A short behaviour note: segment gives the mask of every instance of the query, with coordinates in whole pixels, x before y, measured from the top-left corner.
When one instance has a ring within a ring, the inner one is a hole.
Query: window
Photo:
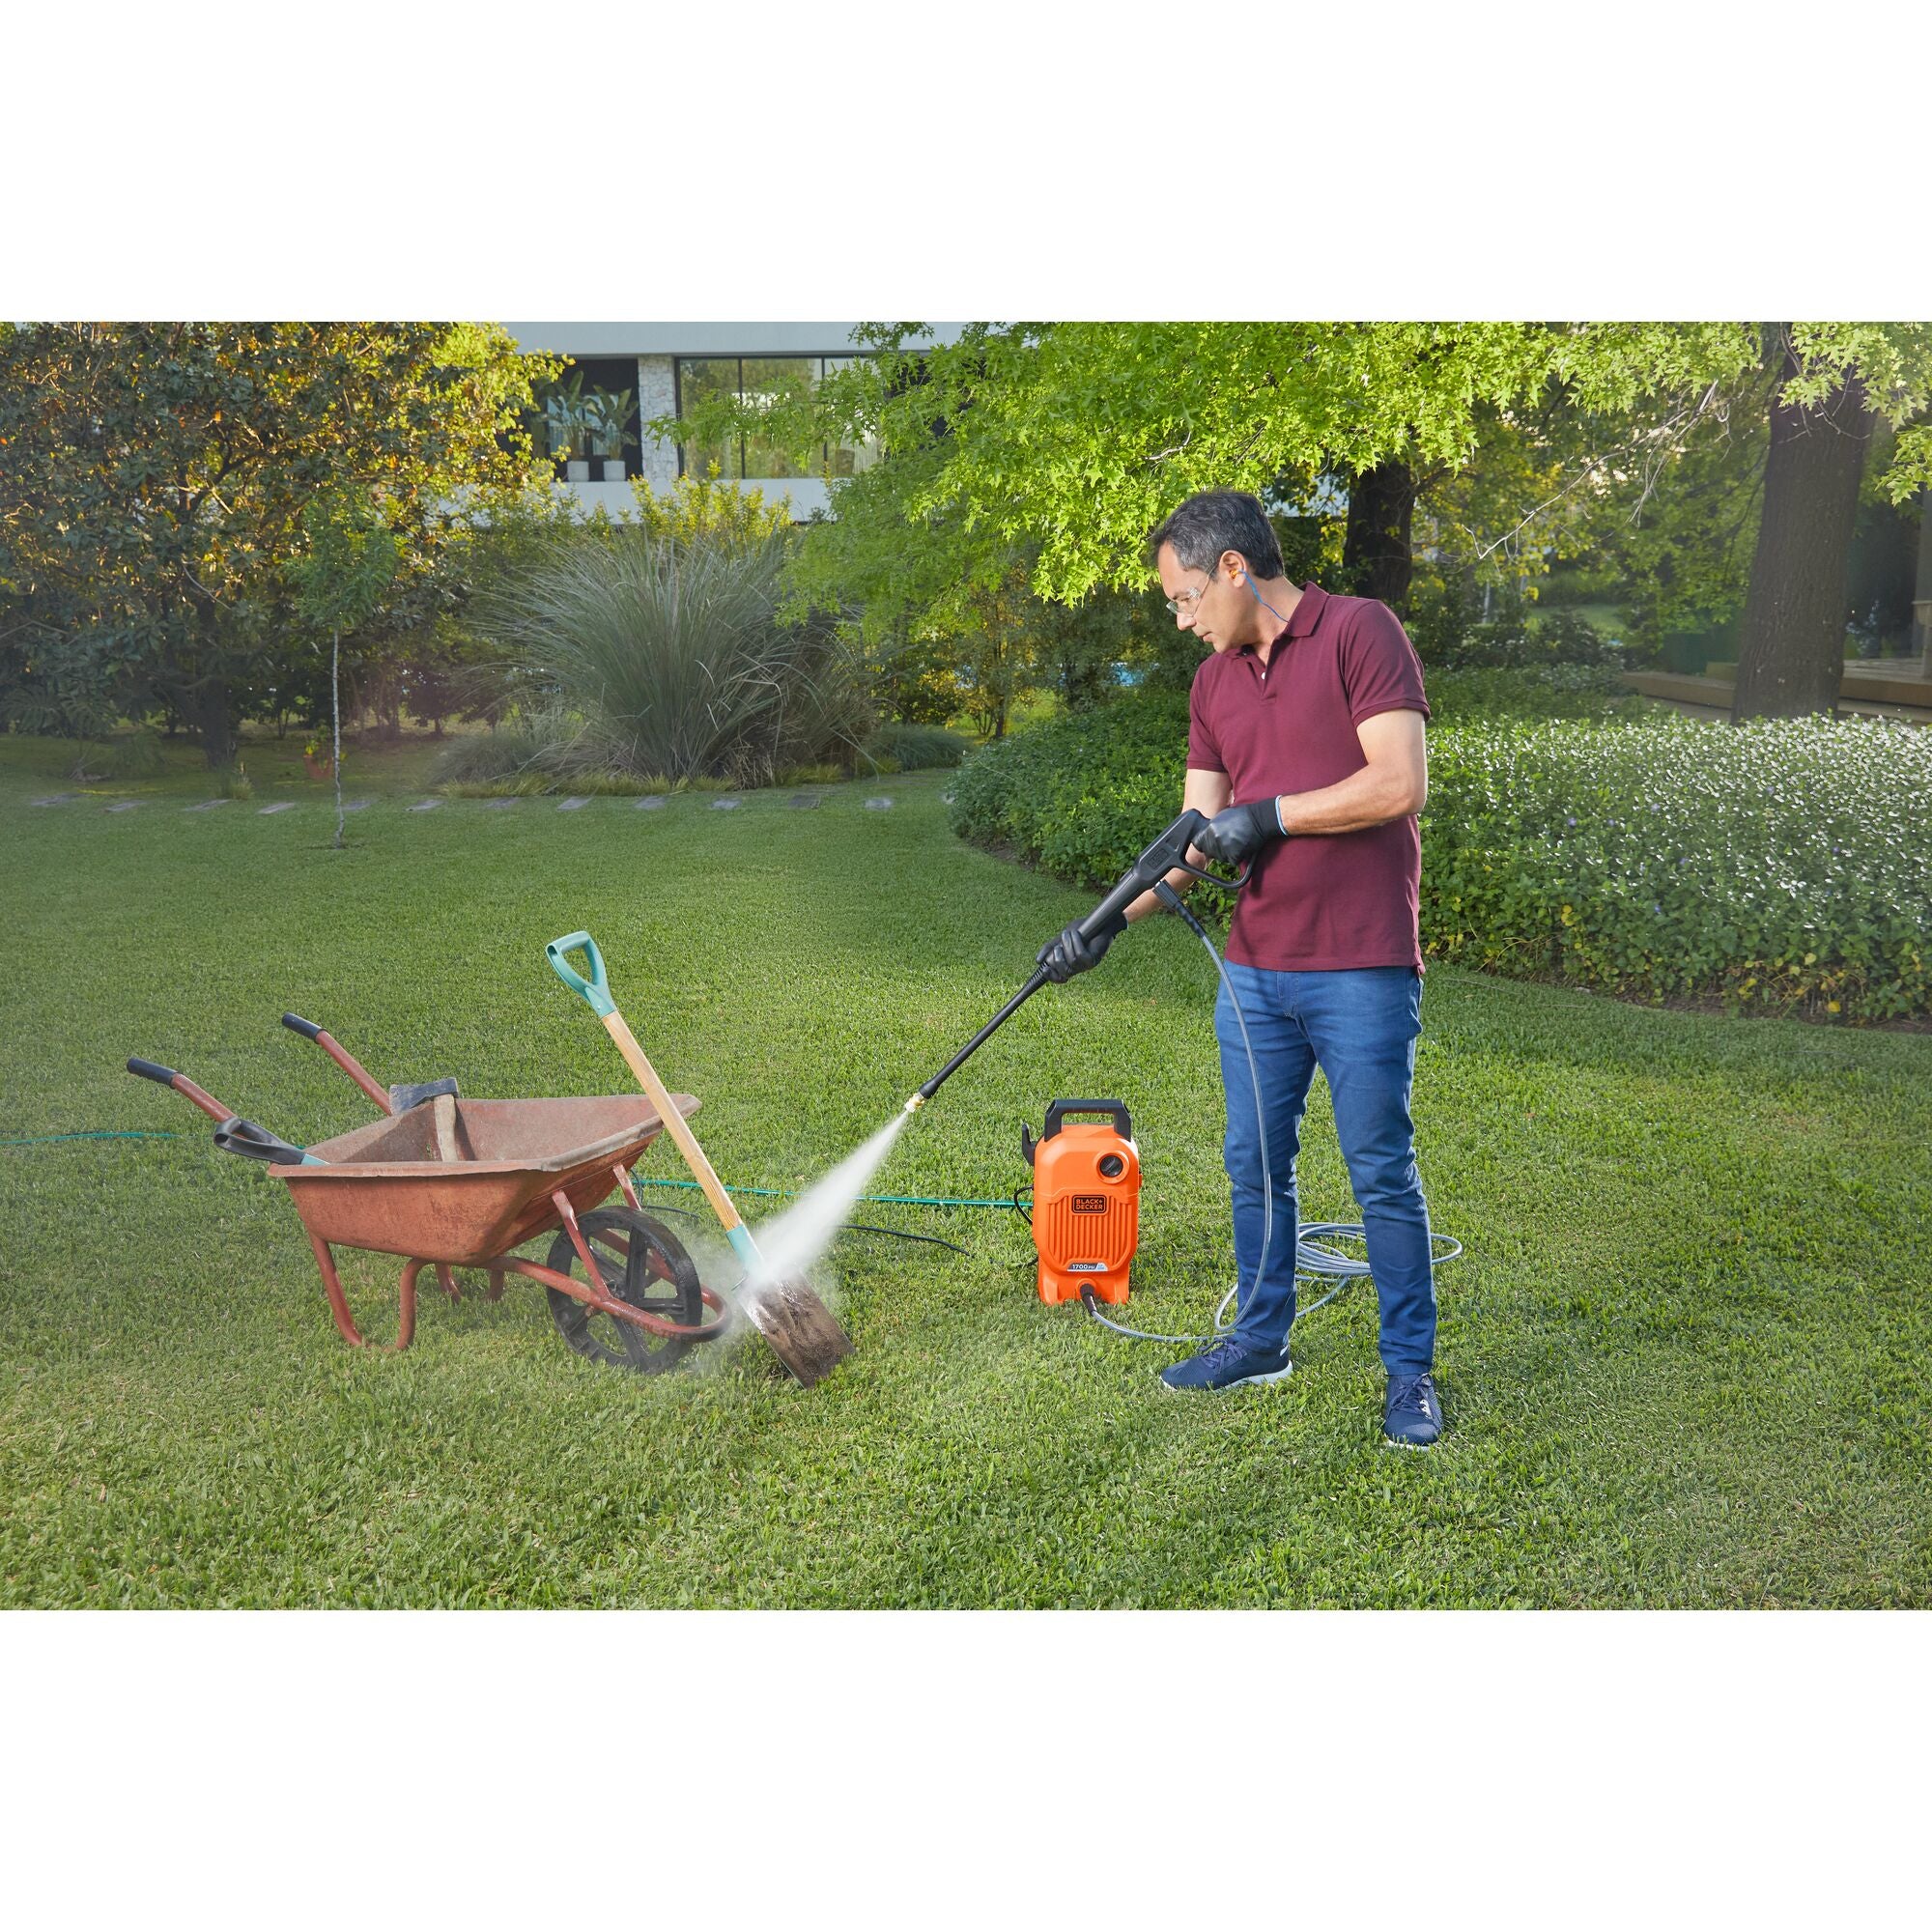
[[[539,393],[531,425],[533,449],[554,459],[559,478],[563,476],[571,443],[575,440],[581,454],[592,460],[592,477],[601,481],[605,460],[622,460],[626,478],[640,474],[640,450],[638,410],[639,365],[635,356],[568,359],[560,377]],[[622,442],[614,444],[585,424],[575,433],[560,426],[556,413],[546,407],[549,397],[569,394],[574,382],[578,400],[587,403],[600,393],[618,400],[626,411]]]
[[[676,364],[677,414],[686,419],[703,402],[727,396],[754,404],[789,395],[808,396],[828,374],[850,364],[852,356],[781,356],[680,358]],[[708,475],[714,463],[721,478],[754,481],[813,476],[827,470],[833,477],[849,477],[869,467],[877,458],[876,443],[820,445],[814,463],[804,465],[754,434],[717,442],[685,441],[678,446],[680,474]]]

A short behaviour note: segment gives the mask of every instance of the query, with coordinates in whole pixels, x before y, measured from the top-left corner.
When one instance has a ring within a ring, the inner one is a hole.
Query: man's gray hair
[[[1249,493],[1211,489],[1187,497],[1150,534],[1149,555],[1155,559],[1162,545],[1171,545],[1181,567],[1213,573],[1223,553],[1234,550],[1245,558],[1252,574],[1264,580],[1284,576],[1285,568],[1277,538],[1259,498]]]

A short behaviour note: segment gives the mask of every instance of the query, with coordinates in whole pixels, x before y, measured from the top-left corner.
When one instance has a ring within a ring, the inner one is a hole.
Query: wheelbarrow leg
[[[405,1265],[399,1286],[400,1314],[397,1340],[385,1348],[366,1342],[351,1316],[329,1245],[312,1233],[310,1237],[332,1315],[340,1333],[351,1346],[358,1348],[373,1347],[384,1352],[399,1352],[409,1348],[413,1336],[416,1310],[415,1282],[424,1263],[412,1260]]]

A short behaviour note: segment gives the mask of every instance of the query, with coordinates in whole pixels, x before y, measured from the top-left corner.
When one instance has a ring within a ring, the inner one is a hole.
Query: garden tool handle
[[[565,985],[583,998],[600,1017],[607,1019],[617,1010],[609,990],[603,958],[595,942],[587,931],[579,931],[549,942],[545,950],[550,964]],[[586,954],[591,976],[587,980],[567,964],[567,954],[579,951]]]
[[[587,931],[577,931],[550,942],[544,951],[551,965],[564,984],[584,999],[603,1021],[615,1045],[657,1110],[663,1123],[706,1195],[727,1236],[742,1229],[742,1220],[675,1103],[621,1016],[610,992],[602,953]],[[567,955],[581,950],[586,956],[591,975],[587,980],[568,964]]]
[[[327,1029],[295,1013],[285,1011],[281,1018],[282,1025],[289,1030],[320,1045],[361,1090],[382,1114],[390,1115],[402,1110],[391,1092],[385,1092]]]
[[[742,1234],[742,1219],[672,1097],[638,1043],[620,1013],[613,1007],[600,1017],[634,1075],[653,1103],[665,1126],[710,1203],[727,1236],[741,1255],[749,1236]]]
[[[218,1123],[233,1118],[233,1112],[185,1076],[156,1063],[137,1058],[128,1058],[126,1070],[135,1075],[155,1081],[179,1093]]]

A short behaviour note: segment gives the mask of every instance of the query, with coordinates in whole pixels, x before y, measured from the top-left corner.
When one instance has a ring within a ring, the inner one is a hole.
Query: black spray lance
[[[1116,925],[1133,902],[1165,880],[1169,872],[1179,869],[1229,892],[1236,892],[1246,883],[1251,867],[1244,867],[1236,878],[1221,877],[1188,863],[1187,852],[1208,821],[1199,810],[1187,810],[1155,838],[1078,926],[1082,937],[1091,941]],[[960,1065],[1034,994],[1050,981],[1048,973],[1042,967],[1026,983],[974,1037],[905,1103],[905,1113],[916,1112]]]

